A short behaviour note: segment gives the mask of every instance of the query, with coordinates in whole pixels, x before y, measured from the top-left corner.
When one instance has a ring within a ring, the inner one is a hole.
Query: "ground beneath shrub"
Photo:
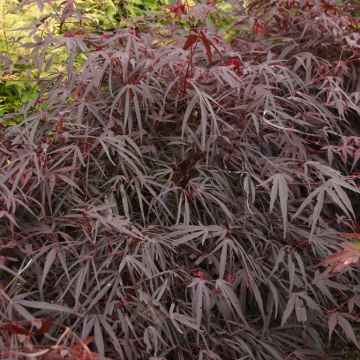
[[[331,354],[331,360],[360,360],[360,350],[352,343],[349,338],[347,343],[334,333],[329,342],[328,335],[324,333],[322,337],[325,342],[328,355]],[[360,342],[360,324],[358,323],[352,325],[358,341]],[[342,335],[345,333],[341,331]],[[344,335],[345,339],[347,337]]]

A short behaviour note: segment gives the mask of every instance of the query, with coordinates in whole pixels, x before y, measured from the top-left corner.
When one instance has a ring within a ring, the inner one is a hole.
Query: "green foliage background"
[[[0,58],[0,116],[21,110],[22,104],[35,99],[39,93],[41,80],[52,76],[53,71],[60,72],[65,70],[68,54],[65,46],[56,48],[47,48],[44,65],[40,72],[32,63],[18,65],[19,61],[24,63],[33,50],[30,44],[34,42],[33,35],[37,29],[42,28],[44,35],[51,33],[55,36],[63,36],[64,31],[74,29],[71,23],[67,23],[61,28],[60,19],[56,17],[56,8],[62,2],[55,2],[51,4],[46,4],[40,9],[42,1],[27,1],[30,3],[22,8],[18,6],[23,2],[19,0],[0,0],[0,49],[0,53],[6,54],[10,60],[5,60],[5,56]],[[177,14],[170,12],[171,6],[178,6],[175,0],[121,0],[117,1],[107,0],[85,0],[76,4],[78,10],[84,18],[84,28],[91,29],[105,29],[111,31],[115,28],[125,27],[132,23],[136,25],[137,20],[150,10],[154,15],[154,21],[158,22],[158,28],[168,22],[177,20]],[[231,19],[226,15],[231,9],[225,0],[217,1],[217,6],[220,10],[218,14],[214,15],[210,21],[215,22],[223,29],[227,29]],[[224,31],[224,39],[231,38],[231,31]],[[162,5],[168,5],[168,7],[160,9]],[[183,23],[185,29],[189,24]],[[195,1],[191,0],[189,4]]]
[[[54,16],[56,8],[60,2],[50,5],[46,3],[41,11],[36,2],[32,3],[19,10],[20,0],[0,0],[0,53],[6,54],[10,61],[5,61],[5,56],[0,58],[0,116],[19,111],[23,104],[35,99],[40,91],[39,84],[39,79],[50,76],[53,69],[60,71],[65,70],[68,54],[65,47],[54,49],[49,49],[45,57],[52,63],[45,72],[45,64],[40,74],[34,65],[18,65],[19,60],[25,60],[31,53],[32,49],[23,45],[33,42],[32,29],[43,27],[44,33],[55,32],[60,28],[60,20]],[[93,0],[80,2],[77,7],[88,22],[83,26],[94,29],[100,28],[110,30],[114,27],[127,26],[119,14],[119,9],[123,16],[136,17],[142,15],[141,11],[146,7],[152,11],[156,11],[160,6],[165,4],[167,0],[147,0],[143,1],[135,0],[125,6],[114,3],[110,0],[95,1]],[[66,24],[67,29],[71,29],[71,24]]]
[[[10,10],[15,8],[20,3],[15,0],[0,0],[0,21],[1,25],[0,34],[0,52],[6,54],[13,63],[8,63],[1,59],[0,92],[0,115],[18,110],[22,104],[36,97],[38,88],[31,85],[34,75],[26,71],[32,69],[27,69],[22,66],[14,65],[18,59],[21,59],[29,55],[30,51],[25,49],[21,46],[29,34],[29,31],[15,31],[15,29],[28,26],[34,20],[40,16],[40,12],[38,9],[30,11],[25,15],[24,11],[11,13]]]

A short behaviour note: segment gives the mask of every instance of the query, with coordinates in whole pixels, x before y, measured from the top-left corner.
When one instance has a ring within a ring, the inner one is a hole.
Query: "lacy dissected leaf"
[[[359,208],[359,40],[358,4],[355,0],[333,1],[222,1],[186,3],[144,0],[115,4],[109,0],[101,3],[66,0],[60,4],[30,0],[18,4],[11,0],[5,3],[6,17],[2,32],[12,36],[0,39],[0,63],[4,69],[0,97],[0,273],[1,357],[17,360],[26,357],[94,359],[110,358],[136,360],[163,359],[329,359],[331,351],[323,345],[323,330],[335,337],[340,329],[358,346],[353,323],[357,321],[359,249],[357,227]],[[15,32],[11,21],[21,29]]]

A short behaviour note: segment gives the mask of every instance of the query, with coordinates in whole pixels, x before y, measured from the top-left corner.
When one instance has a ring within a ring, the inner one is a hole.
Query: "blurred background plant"
[[[30,3],[17,0],[0,0],[0,21],[1,25],[0,32],[0,116],[9,113],[19,111],[23,104],[35,99],[40,91],[39,82],[43,79],[47,79],[56,73],[64,71],[69,54],[65,46],[53,48],[51,43],[43,52],[46,60],[40,70],[35,64],[30,62],[24,65],[24,60],[29,59],[32,53],[31,45],[34,41],[33,35],[39,29],[43,29],[43,35],[54,34],[60,31],[64,33],[68,30],[74,30],[78,24],[74,25],[73,20],[63,22],[59,15],[61,8],[57,8],[61,2],[45,2],[41,1]],[[121,2],[117,4],[110,0],[86,0],[76,4],[77,11],[82,18],[82,26],[87,29],[114,30],[115,27],[128,26],[124,19],[128,18],[130,22],[132,17],[141,16],[143,10],[147,8],[155,12],[167,0],[149,0],[145,1],[133,0],[129,3]],[[75,66],[81,64],[82,60],[77,57]]]
[[[36,6],[32,6],[33,10],[28,12],[25,16],[24,12],[11,13],[10,11],[15,8],[20,3],[16,0],[0,0],[1,24],[0,35],[0,63],[1,67],[0,78],[0,115],[20,110],[22,104],[37,97],[38,89],[37,84],[34,85],[35,74],[27,66],[16,65],[17,60],[25,57],[30,54],[30,50],[22,47],[22,42],[26,41],[26,37],[28,36],[30,31],[25,30],[17,32],[13,31],[20,27],[25,27],[40,16],[40,12]]]
[[[6,54],[6,56],[0,55],[0,116],[9,113],[19,111],[23,104],[35,99],[40,91],[39,83],[41,79],[50,77],[59,72],[65,71],[69,54],[65,46],[58,46],[54,49],[50,43],[47,48],[42,50],[46,60],[40,70],[35,64],[30,62],[26,64],[22,60],[31,58],[33,37],[37,29],[43,29],[43,34],[54,34],[61,29],[64,34],[68,30],[76,30],[72,20],[63,22],[59,16],[60,8],[56,9],[60,2],[54,2],[48,3],[41,1],[30,3],[17,0],[0,0],[1,21],[0,38],[0,54]],[[116,28],[126,27],[130,25],[141,26],[141,17],[151,14],[159,29],[171,22],[177,20],[185,29],[189,23],[179,18],[176,11],[169,14],[166,5],[170,8],[171,4],[169,0],[121,0],[117,2],[110,0],[85,0],[76,3],[76,8],[82,20],[80,24],[84,29],[95,29],[112,31]],[[224,40],[230,39],[236,32],[236,27],[226,31],[233,19],[232,7],[229,2],[223,0],[216,3],[219,13],[215,13],[207,19],[208,23],[224,31]],[[76,58],[76,66],[82,63],[81,58]],[[190,5],[194,4],[194,0],[186,2]]]

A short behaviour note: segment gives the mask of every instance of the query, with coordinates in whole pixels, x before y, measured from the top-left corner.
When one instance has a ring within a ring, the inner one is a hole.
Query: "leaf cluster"
[[[79,28],[60,34],[34,34],[30,60],[40,70],[46,61],[46,47],[64,47],[68,55],[65,69],[53,71],[52,76],[38,83],[40,94],[16,113],[3,116],[0,138],[0,281],[1,348],[6,359],[20,359],[23,354],[41,359],[67,358],[166,359],[329,359],[322,332],[341,334],[339,328],[360,348],[350,323],[358,321],[358,246],[349,243],[357,230],[359,195],[360,111],[359,20],[352,15],[359,10],[355,1],[261,1],[231,2],[231,42],[223,41],[226,31],[215,25],[221,10],[215,2],[165,6],[158,10],[175,17],[159,25],[155,14],[147,13],[132,26],[106,31]],[[72,0],[64,0],[61,16],[72,21],[82,18]]]

